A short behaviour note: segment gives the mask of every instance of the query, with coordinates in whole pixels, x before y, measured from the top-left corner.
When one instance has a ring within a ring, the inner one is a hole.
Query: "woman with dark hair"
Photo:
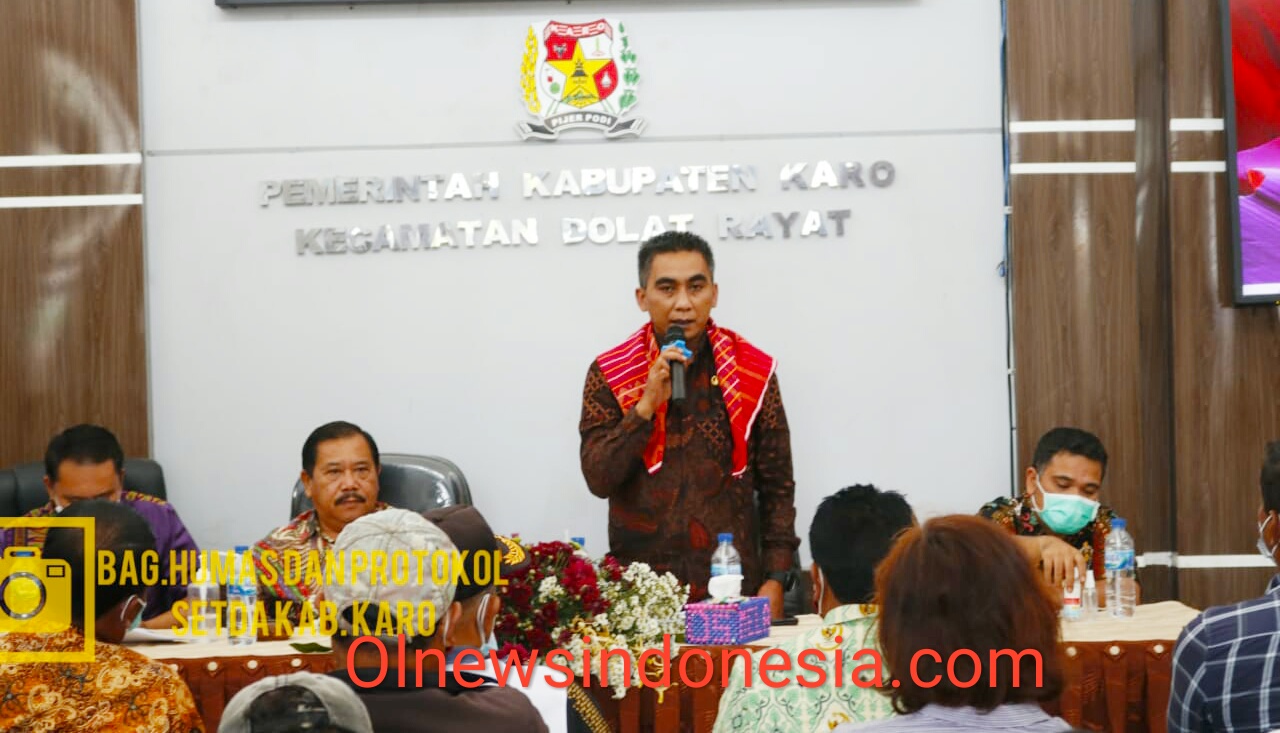
[[[1063,667],[1059,647],[1059,602],[1010,536],[983,518],[957,515],[937,518],[904,532],[876,573],[879,620],[878,634],[888,678],[883,686],[901,717],[855,726],[841,726],[837,731],[1006,731],[1010,733],[1035,733],[1071,730],[1069,723],[1045,713],[1037,703],[1057,698],[1063,686]]]

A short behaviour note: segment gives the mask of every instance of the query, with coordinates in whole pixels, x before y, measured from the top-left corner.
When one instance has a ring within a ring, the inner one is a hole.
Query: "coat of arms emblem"
[[[586,128],[601,131],[608,138],[641,134],[644,120],[629,115],[637,100],[636,90],[639,79],[635,52],[631,48],[625,26],[607,19],[600,19],[589,23],[571,24],[552,21],[528,29],[522,66],[521,83],[525,107],[539,122],[523,122],[517,127],[524,139],[555,140],[564,129]]]

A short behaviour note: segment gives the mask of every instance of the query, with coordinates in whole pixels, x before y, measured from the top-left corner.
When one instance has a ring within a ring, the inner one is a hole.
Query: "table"
[[[1180,632],[1199,612],[1175,601],[1139,606],[1133,619],[1115,619],[1104,613],[1084,621],[1063,623],[1063,641],[1068,686],[1059,699],[1043,706],[1050,713],[1061,716],[1075,726],[1098,731],[1164,733],[1170,687],[1173,646]],[[660,697],[652,690],[644,689],[614,701],[609,690],[591,689],[615,729],[621,733],[684,731],[709,733],[713,728],[721,695],[722,669],[713,668],[713,683],[697,689],[673,688]],[[767,649],[820,624],[818,616],[801,616],[797,626],[774,627],[769,638],[748,645],[753,649]],[[690,676],[696,679],[705,673],[706,665],[696,656],[690,662]],[[713,660],[719,660],[724,647],[696,647],[710,652]]]
[[[330,653],[301,653],[291,646],[295,643],[316,643],[329,646],[329,638],[300,634],[288,641],[267,641],[245,646],[233,646],[225,638],[205,643],[174,643],[130,644],[130,648],[167,665],[178,673],[189,686],[207,730],[211,733],[217,729],[227,702],[241,689],[263,678],[301,671],[324,673],[337,668],[339,664]]]
[[[1179,632],[1198,612],[1175,601],[1140,606],[1132,619],[1114,619],[1104,614],[1088,621],[1063,624],[1063,641],[1068,678],[1067,689],[1059,699],[1044,706],[1051,713],[1060,715],[1076,726],[1093,730],[1163,733],[1170,687],[1172,651]],[[276,641],[233,647],[225,639],[203,644],[143,644],[130,647],[175,669],[189,685],[208,730],[216,730],[227,701],[240,689],[264,677],[299,671],[327,672],[337,668],[337,661],[329,653],[299,653],[290,643],[317,643],[329,646],[327,638],[302,635],[288,642]],[[721,693],[721,670],[715,669],[713,683],[697,689],[676,686],[661,695],[650,689],[634,690],[621,700],[613,700],[609,688],[589,687],[618,733],[693,731],[707,733],[713,728]],[[774,628],[769,638],[748,645],[753,649],[766,649],[820,624],[818,616],[802,616],[796,626]],[[694,657],[690,665],[691,677],[700,677],[706,669],[702,659]],[[722,647],[695,647],[711,652],[712,660],[719,660]]]

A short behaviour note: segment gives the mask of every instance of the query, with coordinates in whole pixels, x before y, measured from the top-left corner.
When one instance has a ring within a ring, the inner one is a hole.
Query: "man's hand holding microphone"
[[[679,402],[685,399],[685,369],[692,355],[685,345],[683,329],[678,325],[672,325],[667,329],[659,356],[651,366],[643,393],[635,408],[637,414],[645,419],[651,419],[659,406],[668,400]]]

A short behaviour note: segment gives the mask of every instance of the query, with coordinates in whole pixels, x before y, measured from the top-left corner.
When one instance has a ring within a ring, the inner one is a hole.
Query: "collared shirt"
[[[138,492],[126,491],[121,494],[120,503],[131,508],[146,520],[155,537],[159,562],[157,576],[161,585],[148,588],[145,597],[147,603],[143,620],[152,618],[169,611],[175,602],[186,597],[186,574],[171,575],[171,559],[178,553],[196,553],[198,547],[172,505],[159,498]],[[43,547],[47,528],[19,528],[0,533],[0,549],[15,546]],[[58,517],[56,505],[51,501],[29,513],[25,517]]]
[[[745,685],[744,660],[735,660],[728,685],[720,703],[714,733],[790,731],[796,733],[829,733],[836,725],[888,718],[894,714],[889,698],[874,687],[858,687],[853,680],[855,669],[872,662],[873,656],[859,652],[870,649],[879,653],[874,627],[876,608],[868,604],[850,604],[830,609],[823,618],[823,626],[798,636],[778,647],[790,662],[788,672],[768,673],[772,681],[786,681],[785,685],[775,689],[765,685],[759,669],[765,651],[756,652],[752,659],[753,680],[750,688]],[[822,686],[810,688],[798,684],[797,677],[810,681],[826,680]],[[798,666],[799,657],[805,650],[817,650],[822,656],[806,655],[806,667]],[[843,656],[836,666],[835,650]],[[838,672],[842,683],[834,681]],[[821,675],[809,667],[823,670]]]
[[[465,672],[444,674],[444,685],[440,686],[440,673],[436,670],[422,670],[422,687],[416,686],[416,671],[405,670],[406,687],[399,684],[399,669],[388,669],[379,684],[369,687],[357,685],[345,667],[328,674],[351,686],[365,704],[375,730],[382,733],[548,733],[547,727],[527,697],[516,690],[501,686],[486,676]],[[376,680],[382,669],[355,669],[355,677],[361,680]],[[459,683],[458,676],[469,685],[476,684],[480,686],[470,687]]]
[[[303,604],[309,600],[317,601],[322,599],[323,573],[306,573],[308,559],[314,552],[318,562],[317,568],[323,569],[324,552],[332,548],[334,540],[325,537],[321,530],[315,508],[301,513],[288,524],[273,531],[251,548],[256,574],[259,580],[259,595],[267,609],[273,609],[276,601],[289,601],[291,605],[288,615],[294,622],[299,619]],[[390,505],[377,501],[372,512],[382,511]]]
[[[790,570],[799,541],[794,532],[794,490],[789,430],[776,376],[770,378],[751,432],[747,470],[740,476],[733,477],[733,436],[706,333],[692,341],[693,359],[686,369],[686,400],[668,405],[666,442],[661,469],[649,475],[642,458],[654,424],[629,409],[624,415],[597,362],[592,363],[585,383],[580,426],[582,471],[592,494],[609,500],[609,536],[611,552],[623,563],[646,562],[657,572],[671,571],[682,583],[692,584],[691,601],[704,599],[718,533],[732,532],[744,566],[743,594],[755,594],[766,572]]]
[[[1232,605],[1209,608],[1188,624],[1179,637],[1173,657],[1172,686],[1166,725],[1170,732],[1211,731],[1264,732],[1280,728],[1280,574],[1270,581],[1264,596]]]
[[[1024,493],[1016,501],[1007,497],[1001,497],[986,504],[979,511],[980,516],[992,520],[1017,536],[1034,536],[1055,535],[1040,520],[1033,509],[1031,499]],[[1093,568],[1095,579],[1100,580],[1105,579],[1105,543],[1111,528],[1111,521],[1115,516],[1112,510],[1105,505],[1099,507],[1096,517],[1079,531],[1069,536],[1061,537],[1066,543],[1081,551],[1087,564]]]
[[[204,732],[204,727],[187,684],[170,668],[122,646],[97,641],[93,663],[4,663],[0,659],[0,730],[78,732],[167,730],[173,733]],[[62,652],[83,651],[86,642],[82,632],[74,627],[55,634],[8,633],[0,636],[0,653],[27,651]]]
[[[859,725],[841,726],[835,729],[835,733],[901,733],[947,731],[971,731],[975,733],[999,730],[1009,733],[1051,733],[1071,730],[1071,726],[1063,719],[1048,715],[1039,706],[1032,703],[1015,703],[1000,706],[988,712],[969,707],[945,707],[937,705],[928,705],[913,713],[886,720]]]

